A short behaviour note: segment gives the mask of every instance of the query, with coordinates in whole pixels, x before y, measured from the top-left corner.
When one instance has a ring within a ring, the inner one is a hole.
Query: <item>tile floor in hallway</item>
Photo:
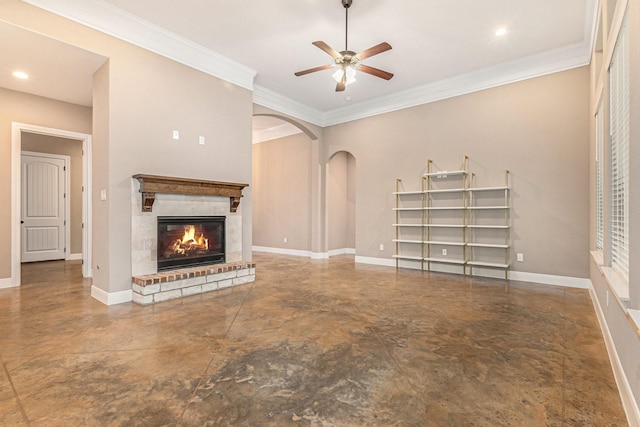
[[[326,261],[255,253],[257,277],[256,283],[145,307],[129,303],[107,307],[90,297],[90,280],[83,280],[78,262],[45,262],[23,266],[23,287],[0,290],[0,426],[491,426],[622,426],[627,424],[588,291],[512,282],[506,291],[503,281],[439,274],[355,264],[352,257],[339,257]]]

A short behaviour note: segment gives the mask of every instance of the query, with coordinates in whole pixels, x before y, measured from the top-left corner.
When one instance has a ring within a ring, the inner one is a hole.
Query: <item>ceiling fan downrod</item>
[[[349,8],[352,4],[352,0],[342,0],[342,4],[345,9],[345,51],[348,51],[348,12]]]

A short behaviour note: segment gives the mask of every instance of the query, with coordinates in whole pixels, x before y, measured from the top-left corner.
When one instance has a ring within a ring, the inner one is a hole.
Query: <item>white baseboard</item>
[[[311,257],[312,253],[310,251],[291,249],[278,248],[258,246],[252,246],[252,250],[256,252],[262,252],[279,254],[295,256],[306,257]]]
[[[328,257],[343,255],[348,254],[354,254],[354,256],[356,252],[355,248],[341,248],[339,249],[329,250],[328,255]]]
[[[590,279],[586,279],[567,276],[561,276],[515,271],[509,270],[508,275],[510,280],[522,281],[557,286],[585,289],[590,289],[592,285]],[[355,261],[359,263],[396,267],[395,259],[370,257],[356,256]],[[492,269],[483,269],[478,267],[474,267],[474,276],[482,277],[497,278],[499,279],[504,278],[504,270]],[[446,265],[441,268],[437,268],[432,271],[461,274],[461,270],[458,271],[454,268],[461,269],[461,267],[455,266],[447,269]],[[403,268],[411,268],[410,262],[400,266]],[[414,263],[416,269],[420,269],[420,261]]]
[[[269,247],[257,246],[252,246],[252,250],[256,252],[262,252],[295,256],[305,257],[313,259],[329,259],[329,252],[322,252],[318,253],[310,251],[303,250],[289,249]]]
[[[395,267],[395,260],[386,258],[367,257],[363,256],[355,256],[355,262],[358,263],[378,265],[384,266]]]
[[[66,258],[67,261],[74,260],[82,260],[83,258],[83,254],[81,253],[76,253],[74,254],[69,254]]]
[[[132,290],[128,290],[110,293],[107,292],[95,286],[91,286],[91,296],[106,305],[114,305],[128,302],[132,301]]]
[[[633,393],[619,357],[605,317],[600,304],[593,288],[590,288],[591,297],[603,336],[616,383],[617,383],[618,389],[629,426],[636,427],[640,426],[640,410],[634,397]]]
[[[14,283],[13,278],[9,277],[9,278],[0,279],[0,289],[10,288],[15,287],[17,287],[18,286]]]

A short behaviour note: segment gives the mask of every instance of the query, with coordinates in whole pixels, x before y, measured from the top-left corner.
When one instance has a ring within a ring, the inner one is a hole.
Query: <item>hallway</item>
[[[15,426],[163,426],[473,426],[623,426],[627,424],[588,291],[512,282],[506,291],[504,281],[411,271],[357,264],[348,255],[327,261],[256,253],[257,277],[256,283],[145,307],[129,303],[107,307],[90,297],[90,281],[82,279],[80,262],[48,262],[23,265],[23,287],[0,290],[0,425]]]

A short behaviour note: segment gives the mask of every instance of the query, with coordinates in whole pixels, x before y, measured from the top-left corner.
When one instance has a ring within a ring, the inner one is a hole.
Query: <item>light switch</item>
[[[205,138],[204,136],[200,136],[199,139],[199,144],[201,145],[205,145]]]
[[[100,193],[100,197],[102,201],[106,201],[107,199],[107,191],[106,189],[102,189]]]
[[[173,130],[172,136],[174,140],[179,140],[179,131],[177,130]]]

